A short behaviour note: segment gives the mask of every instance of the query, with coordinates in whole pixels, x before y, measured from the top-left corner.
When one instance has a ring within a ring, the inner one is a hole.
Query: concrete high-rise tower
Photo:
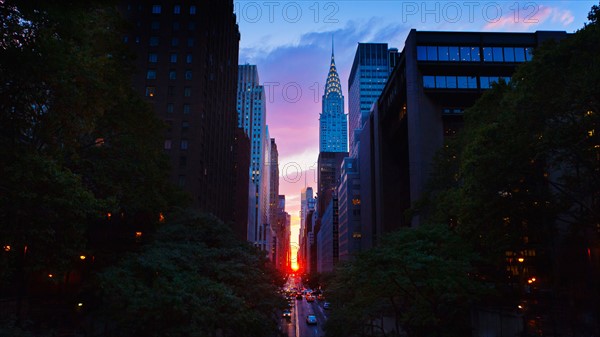
[[[119,11],[128,24],[128,31],[124,33],[123,41],[137,57],[134,64],[137,70],[132,80],[133,86],[153,108],[157,116],[165,122],[163,150],[170,160],[170,180],[190,194],[193,208],[213,214],[225,221],[245,218],[235,212],[236,196],[245,196],[243,191],[236,191],[236,187],[243,188],[235,180],[235,167],[244,170],[241,160],[236,163],[235,152],[237,127],[235,105],[237,68],[240,36],[234,13],[233,1],[212,0],[199,2],[158,0],[151,2],[141,0],[119,1]]]
[[[238,78],[237,105],[238,117],[238,127],[243,128],[251,141],[250,170],[249,174],[250,184],[250,197],[248,231],[248,241],[265,250],[269,250],[270,235],[269,220],[269,193],[270,187],[269,178],[270,174],[268,166],[269,162],[271,141],[268,135],[268,128],[266,124],[266,102],[264,88],[259,82],[257,65],[239,65]]]

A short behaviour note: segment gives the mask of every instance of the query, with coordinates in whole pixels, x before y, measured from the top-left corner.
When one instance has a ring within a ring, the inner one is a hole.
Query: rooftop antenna
[[[334,54],[334,36],[332,33],[332,58]]]

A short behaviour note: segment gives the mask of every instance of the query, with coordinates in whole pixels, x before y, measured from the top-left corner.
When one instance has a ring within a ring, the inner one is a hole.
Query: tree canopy
[[[179,219],[157,231],[154,241],[140,252],[130,254],[119,264],[109,268],[100,275],[101,292],[99,298],[106,310],[105,315],[112,321],[117,322],[114,328],[117,336],[211,336],[218,331],[225,336],[276,336],[277,329],[278,310],[283,308],[285,303],[272,282],[277,276],[265,267],[268,263],[265,254],[252,247],[249,243],[237,241],[230,229],[217,219],[208,215]]]
[[[600,118],[600,32],[598,18],[599,6],[594,6],[589,16],[590,22],[577,32],[557,41],[549,41],[535,50],[533,60],[520,66],[509,83],[499,83],[491,89],[472,107],[465,111],[465,127],[455,138],[446,143],[437,158],[426,209],[431,222],[449,224],[472,243],[485,260],[478,268],[481,273],[500,284],[517,285],[513,302],[524,296],[523,289],[530,289],[528,282],[535,278],[534,288],[540,291],[535,300],[542,304],[541,293],[549,291],[555,295],[552,303],[544,303],[546,315],[559,303],[569,306],[575,317],[571,317],[583,331],[598,333],[598,320],[590,327],[579,318],[598,311],[600,275],[592,270],[598,269],[600,252],[599,228],[600,218],[600,140],[598,133]]]
[[[472,263],[476,261],[477,257],[465,242],[445,225],[419,227],[415,229],[404,229],[389,235],[381,245],[359,256],[352,262],[338,269],[335,276],[328,289],[328,296],[333,304],[333,310],[326,324],[327,336],[398,336],[405,332],[413,336],[425,336],[431,334],[450,336],[461,336],[468,332],[469,305],[486,290],[470,275],[474,270]]]

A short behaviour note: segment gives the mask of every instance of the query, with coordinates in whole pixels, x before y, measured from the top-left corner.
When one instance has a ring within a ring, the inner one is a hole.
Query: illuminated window
[[[147,79],[152,80],[156,79],[156,70],[148,70],[147,73]]]
[[[173,63],[177,63],[177,55],[176,53],[172,53],[171,55],[170,53],[170,62]]]
[[[161,5],[153,5],[152,8],[152,13],[155,14],[160,14],[161,12]]]
[[[168,139],[166,141],[165,139],[164,145],[164,149],[166,150],[170,150],[172,146],[172,140]]]
[[[150,53],[148,57],[148,62],[153,63],[157,63],[158,59],[158,55],[155,53]]]
[[[171,80],[175,80],[176,78],[176,71],[174,70],[170,70],[169,73],[169,79]]]
[[[167,113],[173,113],[174,109],[174,104],[172,103],[168,103],[167,106]]]
[[[149,45],[152,46],[158,46],[159,42],[159,38],[157,37],[150,37],[149,41]]]
[[[188,140],[184,139],[182,139],[180,143],[180,148],[183,150],[187,150],[188,148]]]
[[[190,6],[189,14],[191,15],[195,15],[196,13],[196,6],[192,5],[193,6]]]
[[[156,93],[156,87],[152,86],[148,86],[147,88],[146,86],[146,96],[149,97],[154,97]]]
[[[191,95],[191,88],[189,87],[185,87],[184,90],[184,97],[190,97]]]
[[[180,14],[181,12],[181,6],[179,5],[175,5],[174,8],[173,13],[176,14]]]

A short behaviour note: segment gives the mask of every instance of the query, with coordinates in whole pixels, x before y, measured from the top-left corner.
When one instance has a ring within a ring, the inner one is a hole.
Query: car
[[[307,295],[306,297],[306,301],[309,302],[313,302],[315,301],[315,297],[310,295]]]
[[[316,325],[317,323],[317,319],[315,315],[307,315],[306,319],[306,323],[309,325]]]
[[[297,301],[298,300],[302,300],[303,298],[302,294],[300,293],[299,292],[296,296]]]
[[[324,300],[324,296],[322,294],[318,294],[317,296],[317,300],[321,301]]]
[[[323,309],[330,309],[331,307],[331,306],[330,302],[324,302],[323,307]]]
[[[287,319],[291,319],[291,311],[288,309],[284,309],[282,313],[282,317]]]

